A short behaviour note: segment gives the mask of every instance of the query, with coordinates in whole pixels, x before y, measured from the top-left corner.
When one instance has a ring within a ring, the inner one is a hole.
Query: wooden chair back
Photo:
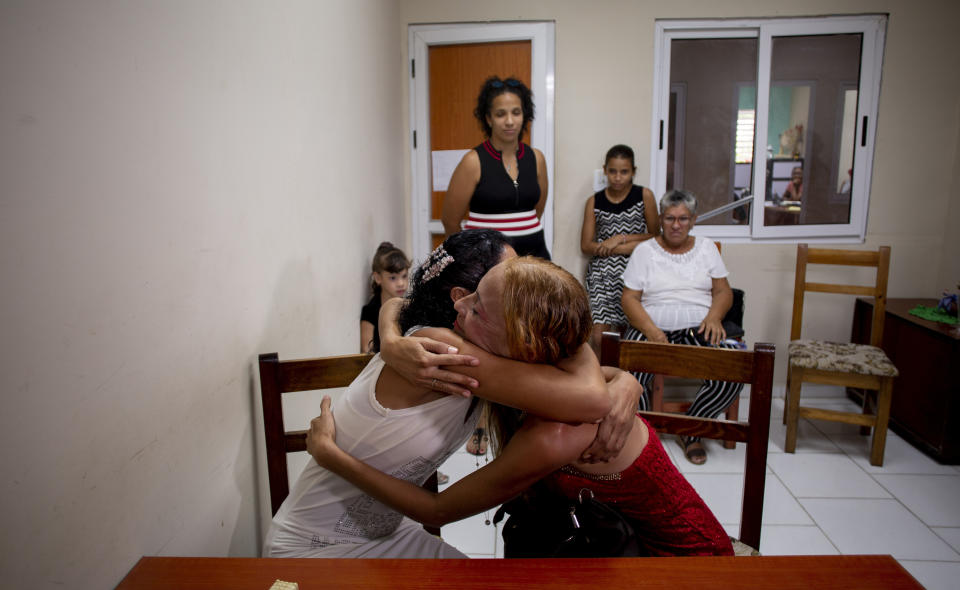
[[[649,396],[650,402],[650,409],[655,412],[685,413],[693,403],[687,400],[677,401],[667,401],[664,396],[664,376],[656,373],[651,380]],[[744,299],[744,291],[737,289],[732,289],[734,296],[734,303],[727,315],[723,320],[724,328],[728,330],[728,318],[742,330]],[[728,420],[736,421],[739,414],[739,397],[727,407],[726,416]],[[736,441],[724,441],[724,447],[728,449],[735,449]],[[718,252],[722,252],[722,242],[715,242]],[[736,323],[731,319],[735,314],[740,320]]]
[[[306,430],[286,431],[283,420],[282,395],[286,393],[346,387],[356,378],[374,355],[361,354],[309,359],[280,361],[276,352],[259,355],[259,365],[270,494],[272,514],[275,514],[289,493],[288,473],[286,454],[306,450]]]
[[[809,248],[807,244],[798,244],[793,310],[790,340],[799,340],[801,335],[804,298],[807,291],[865,296],[874,297],[870,344],[879,347],[882,341],[886,302],[886,296],[891,247],[883,246],[875,251]],[[805,279],[808,264],[855,266],[876,268],[876,278],[874,286],[865,286],[842,284],[809,282]]]
[[[736,422],[656,412],[642,412],[643,417],[660,432],[689,436],[698,436],[746,443],[746,450],[743,497],[739,540],[759,550],[766,468],[775,349],[772,344],[758,343],[753,351],[748,351],[654,343],[647,341],[622,340],[617,333],[605,332],[601,344],[601,364],[618,367],[624,370],[650,372],[673,376],[700,379],[714,379],[751,384],[748,422]]]

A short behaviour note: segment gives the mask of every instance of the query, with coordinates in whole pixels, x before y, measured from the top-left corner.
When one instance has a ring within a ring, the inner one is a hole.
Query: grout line
[[[890,498],[848,498],[855,500],[893,500],[911,515],[934,536],[942,541],[960,557],[960,553],[953,546],[934,531],[932,527],[925,522],[922,518],[907,507],[905,503],[894,493],[880,482],[875,476],[880,475],[909,475],[907,474],[898,474],[876,473],[869,471],[854,459],[844,448],[837,444],[831,436],[820,429],[811,421],[814,427],[818,431],[840,450],[842,454],[864,473],[877,485],[887,493],[889,494]],[[917,559],[906,560],[896,559],[901,565],[906,561],[928,561],[933,562],[941,560],[915,560]],[[831,544],[836,545],[830,537],[821,528],[821,531]],[[955,561],[943,561],[943,563],[958,563]],[[934,475],[936,474],[917,474],[925,476]],[[792,495],[794,491],[788,489]],[[825,499],[823,498],[809,498],[812,499]],[[838,552],[842,553],[837,546]],[[839,499],[848,499],[846,498],[836,498]]]
[[[794,500],[799,507],[803,511],[825,539],[833,546],[837,553],[842,555],[843,553],[834,541],[819,524],[817,520],[809,512],[791,488],[780,478],[775,469],[772,469],[773,474]]]

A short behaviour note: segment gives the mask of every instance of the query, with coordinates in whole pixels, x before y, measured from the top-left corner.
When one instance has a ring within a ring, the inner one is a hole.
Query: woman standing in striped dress
[[[594,323],[591,343],[598,352],[602,331],[629,324],[621,305],[623,282],[622,276],[631,253],[638,244],[658,235],[659,223],[655,197],[649,189],[633,184],[635,171],[634,152],[630,147],[621,144],[613,147],[607,152],[603,169],[607,179],[607,187],[586,200],[581,237],[581,250],[591,257],[587,267],[586,282]]]
[[[442,208],[442,219],[447,237],[461,230],[461,221],[467,216],[463,229],[491,229],[499,231],[505,236],[518,255],[533,255],[549,260],[541,218],[547,201],[548,181],[545,159],[540,151],[522,142],[522,136],[535,115],[531,90],[522,82],[513,78],[491,77],[483,84],[474,113],[487,137],[485,141],[466,154],[452,174]]]

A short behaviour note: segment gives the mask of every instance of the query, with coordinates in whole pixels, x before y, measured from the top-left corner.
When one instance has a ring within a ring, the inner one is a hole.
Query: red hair
[[[586,341],[592,329],[592,321],[587,293],[581,283],[567,271],[553,263],[539,258],[525,256],[504,261],[504,276],[503,307],[508,347],[512,358],[525,361],[552,364],[575,353]]]

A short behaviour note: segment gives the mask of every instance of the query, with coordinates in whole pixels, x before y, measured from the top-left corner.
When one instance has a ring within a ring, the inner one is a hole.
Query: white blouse
[[[664,331],[678,330],[698,326],[706,316],[712,303],[712,280],[727,277],[728,272],[713,241],[708,239],[695,238],[694,247],[684,254],[672,254],[663,249],[655,239],[644,241],[634,249],[623,275],[625,288],[642,291],[641,303],[657,327]]]

